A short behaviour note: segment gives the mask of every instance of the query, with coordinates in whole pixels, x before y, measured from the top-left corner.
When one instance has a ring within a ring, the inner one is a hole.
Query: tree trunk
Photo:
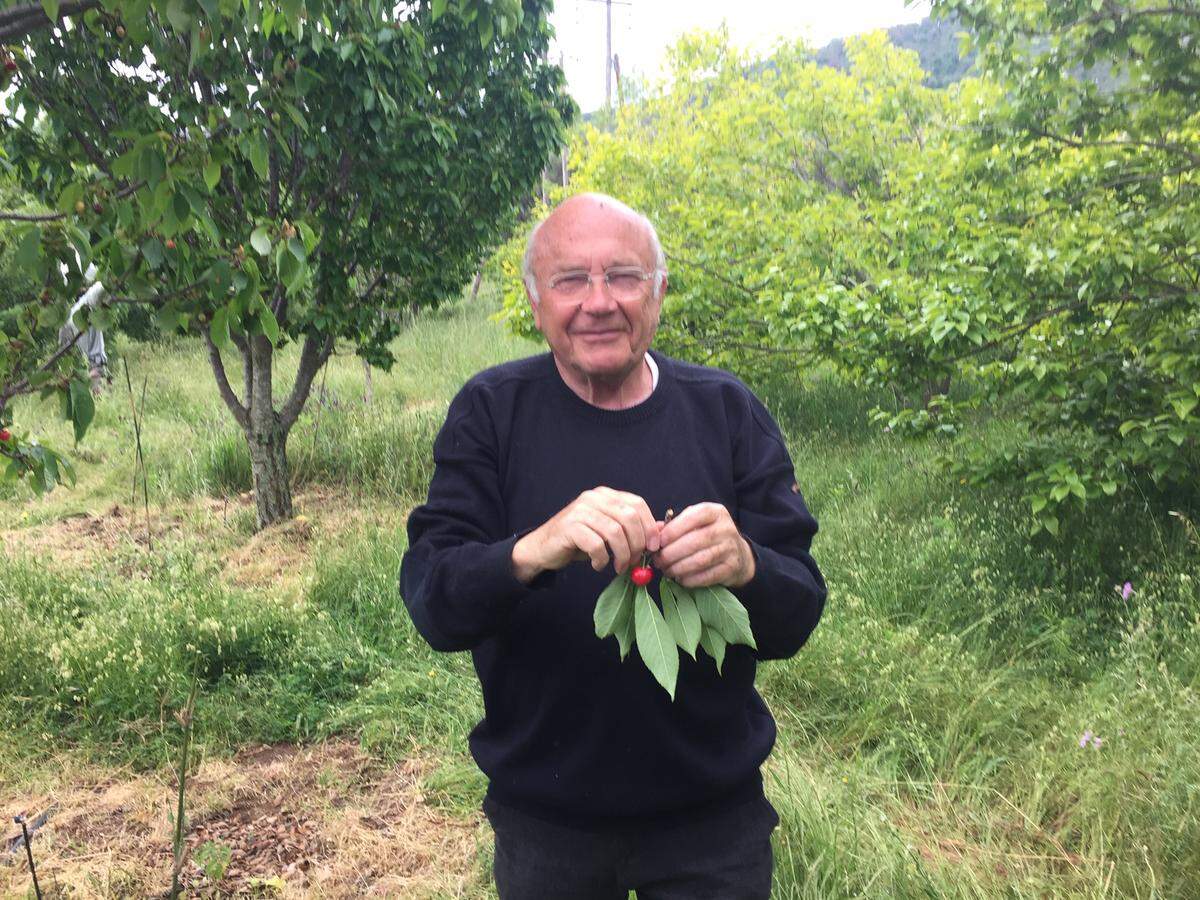
[[[257,514],[256,518],[258,530],[291,518],[293,514],[289,468],[286,453],[287,433],[276,423],[271,423],[264,429],[251,431],[246,434],[250,455]]]
[[[292,517],[289,471],[286,456],[286,442],[291,423],[284,423],[273,407],[273,347],[263,335],[251,335],[248,340],[253,369],[251,384],[251,400],[248,412],[248,426],[245,430],[250,453],[257,512],[257,526],[259,530]]]
[[[242,355],[245,374],[245,400],[238,397],[229,382],[220,351],[207,331],[203,330],[211,365],[221,396],[245,435],[250,456],[259,530],[293,517],[289,467],[286,454],[287,439],[308,398],[314,377],[333,350],[334,336],[307,335],[304,340],[296,378],[291,392],[278,413],[273,407],[273,345],[262,335],[239,336],[234,341]]]

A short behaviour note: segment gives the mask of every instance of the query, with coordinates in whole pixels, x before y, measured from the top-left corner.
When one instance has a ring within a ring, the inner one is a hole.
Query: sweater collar
[[[596,422],[612,425],[630,424],[643,421],[663,408],[674,390],[675,378],[669,358],[652,349],[647,352],[658,369],[658,382],[648,397],[634,406],[619,410],[610,410],[592,405],[578,395],[565,383],[554,361],[553,354],[549,352],[544,355],[544,364],[548,378],[554,383],[557,396],[575,414]]]

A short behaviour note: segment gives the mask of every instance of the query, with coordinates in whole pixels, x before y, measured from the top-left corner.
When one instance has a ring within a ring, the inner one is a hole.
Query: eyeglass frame
[[[653,278],[659,270],[655,269],[648,272],[640,266],[614,266],[604,270],[603,275],[604,290],[607,295],[612,296],[612,287],[610,279],[614,273],[620,275],[636,275],[643,284]],[[581,269],[571,269],[562,272],[556,273],[548,279],[547,285],[550,291],[559,291],[559,287],[564,278],[584,275],[587,280],[585,293],[590,293],[595,284],[591,271]]]

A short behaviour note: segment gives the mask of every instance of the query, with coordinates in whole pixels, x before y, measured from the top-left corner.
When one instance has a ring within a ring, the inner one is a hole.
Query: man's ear
[[[534,297],[529,288],[528,284],[523,282],[524,289],[531,308],[534,320],[535,326],[540,332],[541,329],[539,303]]]

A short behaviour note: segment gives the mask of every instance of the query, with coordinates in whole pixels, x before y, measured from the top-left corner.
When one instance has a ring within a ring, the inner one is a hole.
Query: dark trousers
[[[643,826],[597,832],[579,830],[539,820],[487,798],[482,806],[495,832],[494,876],[501,900],[626,900],[628,891],[635,890],[638,900],[765,900],[769,899],[773,861],[769,836],[780,820],[765,797],[668,826],[652,827]]]

